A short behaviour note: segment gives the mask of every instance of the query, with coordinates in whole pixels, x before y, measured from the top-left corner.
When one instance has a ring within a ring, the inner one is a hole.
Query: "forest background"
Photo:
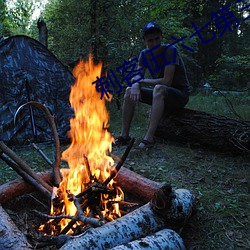
[[[105,0],[88,1],[66,0],[18,0],[12,1],[0,0],[0,36],[18,35],[23,34],[38,39],[37,18],[40,9],[40,18],[46,22],[49,32],[48,47],[66,66],[82,56],[86,57],[91,51],[96,61],[102,60],[105,70],[115,69],[123,64],[124,60],[128,61],[138,57],[140,52],[144,47],[141,35],[142,28],[148,21],[154,21],[160,24],[163,30],[164,37],[163,42],[172,43],[176,40],[187,37],[174,45],[180,50],[186,64],[190,81],[195,89],[207,82],[216,88],[242,91],[249,88],[250,80],[250,17],[250,7],[248,1],[220,0],[193,0],[177,0],[165,1],[147,0],[143,1]],[[195,32],[194,25],[201,30],[199,34],[192,36]],[[191,48],[193,52],[183,46]]]

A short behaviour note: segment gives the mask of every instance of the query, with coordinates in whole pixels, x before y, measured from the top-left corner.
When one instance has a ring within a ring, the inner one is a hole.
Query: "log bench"
[[[201,145],[207,148],[224,152],[228,152],[241,153],[245,154],[250,152],[250,121],[247,121],[220,116],[206,113],[207,112],[196,111],[188,109],[183,109],[171,114],[165,114],[161,120],[156,132],[154,136],[167,140],[173,140],[179,142],[189,143],[191,145]]]

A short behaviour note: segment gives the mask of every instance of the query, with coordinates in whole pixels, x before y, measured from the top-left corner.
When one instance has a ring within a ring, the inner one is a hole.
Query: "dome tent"
[[[70,127],[70,119],[74,114],[69,102],[70,87],[74,82],[74,78],[70,71],[43,45],[36,40],[26,36],[19,35],[0,40],[0,140],[7,142],[9,144],[22,144],[35,141],[40,142],[45,142],[53,139],[53,135],[47,118],[44,112],[36,108],[27,105],[18,112],[17,118],[14,124],[15,114],[19,107],[31,100],[45,105],[49,109],[55,120],[60,141],[67,140],[67,132]]]

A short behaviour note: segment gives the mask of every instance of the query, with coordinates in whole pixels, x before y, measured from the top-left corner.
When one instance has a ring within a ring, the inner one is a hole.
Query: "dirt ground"
[[[132,148],[129,155],[126,160],[124,166],[150,179],[158,182],[171,184],[175,188],[185,188],[194,192],[198,200],[197,213],[188,222],[181,235],[186,245],[187,249],[250,249],[249,228],[249,170],[250,166],[249,157],[224,153],[209,151],[196,146],[184,145],[158,140],[154,148],[146,150],[139,150]],[[48,210],[47,204],[34,194],[28,194],[18,200],[8,204],[5,208],[6,210],[21,230],[28,235],[34,237],[38,236],[37,227],[40,222],[32,213],[32,209]],[[32,162],[36,165],[39,165],[38,169],[43,169],[44,163],[30,150],[23,151],[17,150],[23,159],[32,158]],[[113,153],[119,157],[123,154],[125,147],[113,148]],[[4,166],[4,172],[13,173],[8,167]],[[4,178],[9,178],[7,173]]]

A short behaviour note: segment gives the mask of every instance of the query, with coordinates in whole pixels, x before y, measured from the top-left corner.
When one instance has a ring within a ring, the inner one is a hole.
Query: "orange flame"
[[[67,192],[68,189],[74,196],[85,190],[91,181],[91,177],[94,177],[98,182],[103,183],[109,176],[111,171],[114,167],[114,160],[108,155],[111,150],[111,146],[114,139],[108,131],[109,121],[109,115],[105,105],[105,99],[100,100],[100,95],[96,90],[95,85],[92,85],[96,78],[101,76],[102,63],[95,65],[91,56],[85,63],[82,59],[74,69],[73,74],[76,80],[74,85],[72,86],[70,96],[70,102],[73,109],[74,109],[75,115],[70,121],[71,129],[69,133],[72,140],[71,145],[62,154],[62,159],[68,162],[70,171],[62,171],[63,176],[63,180],[60,185],[59,189],[63,194],[63,199],[65,206],[60,213],[73,216],[78,212],[73,202],[68,201]],[[122,200],[123,198],[123,194],[122,190],[118,189],[118,193],[115,199]],[[106,207],[105,194],[101,198],[104,209],[101,213],[105,214]],[[119,208],[115,203],[113,207],[115,211],[113,213],[120,215]],[[62,220],[61,230],[68,224],[68,220]],[[111,180],[109,187],[114,183]]]

